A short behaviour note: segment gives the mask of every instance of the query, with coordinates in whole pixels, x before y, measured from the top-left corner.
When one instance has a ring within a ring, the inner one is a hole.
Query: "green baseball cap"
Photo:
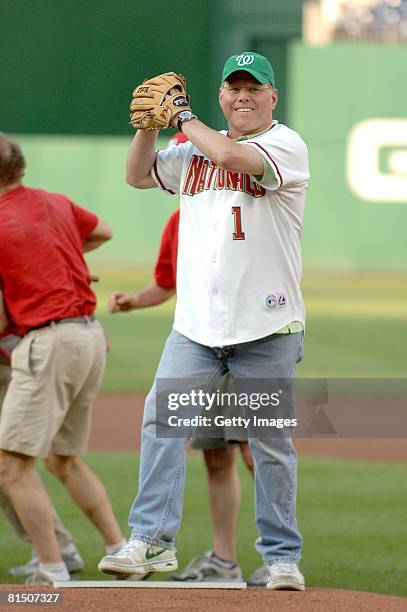
[[[238,71],[245,71],[252,75],[259,83],[263,84],[270,83],[274,87],[275,80],[274,71],[272,66],[266,57],[256,53],[248,51],[240,54],[231,56],[225,63],[222,75],[222,82],[228,79],[231,74]]]

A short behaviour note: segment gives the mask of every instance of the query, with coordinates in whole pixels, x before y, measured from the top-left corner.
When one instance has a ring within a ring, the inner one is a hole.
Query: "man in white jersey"
[[[228,131],[218,132],[201,123],[191,111],[182,111],[173,119],[173,126],[183,131],[189,142],[163,151],[155,151],[156,131],[138,131],[130,148],[127,164],[127,182],[140,189],[158,187],[170,193],[180,193],[181,208],[177,282],[177,303],[173,330],[166,342],[153,386],[146,400],[143,428],[139,491],[130,513],[131,539],[122,550],[101,560],[99,567],[102,572],[127,575],[149,571],[171,571],[177,568],[174,539],[181,520],[185,469],[185,449],[189,432],[180,438],[163,426],[164,416],[158,407],[161,382],[175,379],[201,381],[205,390],[216,388],[218,378],[228,371],[236,381],[253,383],[253,379],[290,381],[289,394],[293,389],[296,365],[302,358],[302,344],[305,313],[300,289],[301,269],[300,242],[306,188],[309,177],[306,146],[298,134],[272,119],[278,98],[272,66],[265,57],[250,51],[229,58],[224,66],[219,102],[228,124]],[[296,524],[296,455],[291,436],[253,435],[249,436],[255,468],[256,522],[259,534],[255,545],[269,569],[268,588],[304,590],[304,579],[298,567],[301,554],[302,540]],[[159,425],[166,435],[160,438]]]

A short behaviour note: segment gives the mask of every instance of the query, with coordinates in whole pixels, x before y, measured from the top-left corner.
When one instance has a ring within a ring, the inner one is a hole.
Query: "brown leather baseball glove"
[[[185,78],[180,74],[168,72],[146,80],[134,90],[133,97],[130,107],[130,124],[137,129],[148,130],[164,129],[172,126],[173,118],[180,112],[184,110],[190,110],[189,99],[185,91],[186,83]],[[176,93],[172,91],[175,87]]]

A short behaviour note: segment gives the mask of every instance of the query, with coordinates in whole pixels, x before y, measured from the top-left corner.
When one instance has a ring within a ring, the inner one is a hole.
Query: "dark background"
[[[280,96],[278,119],[284,123],[286,84],[286,49],[288,40],[301,34],[301,0],[295,0],[207,0],[184,0],[145,2],[138,0],[0,0],[0,131],[33,134],[127,134],[130,130],[128,123],[128,106],[133,88],[145,78],[167,71],[181,72],[185,75],[194,111],[202,120],[217,128],[224,127],[218,108],[217,94],[222,66],[229,55],[249,50],[266,54],[274,65]]]

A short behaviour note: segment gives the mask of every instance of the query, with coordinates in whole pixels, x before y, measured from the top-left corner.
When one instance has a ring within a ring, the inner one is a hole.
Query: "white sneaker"
[[[54,581],[61,581],[61,579],[58,575],[53,576],[48,572],[38,570],[32,574],[26,579],[25,584],[32,585],[44,585],[53,586]],[[68,574],[69,577],[67,579],[66,577],[62,579],[64,581],[70,581],[70,575]]]
[[[304,577],[299,570],[298,565],[294,563],[277,562],[269,566],[269,579],[266,585],[267,588],[276,590],[280,589],[305,591],[305,581]]]
[[[29,576],[36,573],[39,568],[39,560],[35,553],[33,553],[31,558],[24,564],[16,566],[9,568],[9,574],[16,576]]]
[[[175,574],[171,576],[171,581],[188,581],[211,582],[243,582],[241,570],[237,564],[232,568],[228,568],[221,565],[213,555],[211,550],[200,557],[195,557],[186,568],[183,572]]]
[[[39,560],[35,552],[33,552],[31,559],[26,563],[22,565],[9,568],[9,573],[14,576],[29,576],[35,573],[39,570]],[[70,574],[82,570],[84,567],[84,562],[77,549],[72,552],[68,553],[62,553],[62,559],[65,563]]]
[[[98,566],[99,571],[108,574],[124,574],[128,575],[135,574],[146,574],[155,571],[172,571],[178,569],[178,563],[175,555],[175,551],[138,540],[130,540],[122,549],[115,554],[103,557]]]
[[[270,578],[269,566],[263,563],[260,567],[253,571],[247,581],[247,585],[253,587],[265,587]]]

